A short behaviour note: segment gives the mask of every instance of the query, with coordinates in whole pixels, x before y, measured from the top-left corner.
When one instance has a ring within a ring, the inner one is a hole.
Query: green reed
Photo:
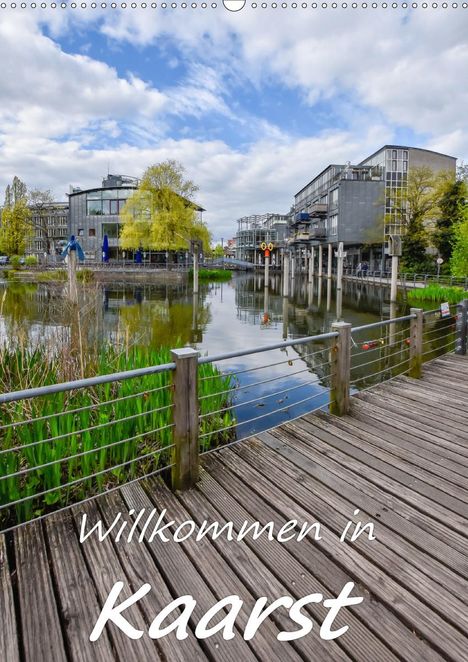
[[[0,505],[6,505],[20,499],[43,492],[47,493],[0,512],[0,524],[20,522],[87,497],[171,464],[171,450],[165,450],[172,442],[172,410],[171,371],[146,376],[0,405]],[[1,391],[6,392],[64,381],[68,376],[67,357],[60,351],[55,355],[42,346],[35,349],[17,347],[0,349],[0,371]],[[123,352],[107,344],[86,363],[86,375],[111,373],[171,362],[170,349],[131,347]],[[211,363],[199,367],[199,395],[208,397],[200,399],[200,415],[230,406],[229,393],[219,394],[232,388],[234,380],[229,376],[222,376]],[[232,438],[231,430],[217,431],[234,424],[232,410],[201,419],[200,433],[209,433],[203,440],[203,450],[219,445]],[[3,477],[29,470],[8,478]],[[68,483],[76,483],[68,487],[62,487]]]
[[[457,303],[468,295],[461,287],[446,287],[435,284],[431,284],[423,288],[416,288],[408,291],[407,298],[409,302],[429,301],[436,302],[440,302]]]

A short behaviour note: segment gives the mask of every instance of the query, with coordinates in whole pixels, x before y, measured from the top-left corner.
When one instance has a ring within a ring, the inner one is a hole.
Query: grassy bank
[[[440,302],[457,303],[467,296],[468,298],[468,293],[459,287],[445,287],[434,284],[421,288],[416,288],[408,291],[407,298],[410,303],[425,302],[423,301]]]
[[[0,405],[0,505],[5,505],[30,496],[44,493],[0,512],[0,522],[19,522],[74,502],[167,465],[171,463],[170,450],[165,451],[172,441],[172,409],[171,373],[166,372],[33,399]],[[68,349],[50,353],[50,348],[27,349],[22,347],[0,349],[0,389],[5,392],[65,381],[69,376],[69,362],[74,360]],[[86,358],[85,375],[110,373],[171,362],[169,349],[145,349],[134,347],[121,353],[108,344],[91,360]],[[220,375],[214,367],[208,364],[200,367],[199,395],[207,397],[200,400],[202,415],[221,409],[229,403],[227,395],[215,395],[232,387],[232,378]],[[232,425],[233,419],[228,411],[201,419],[200,434],[209,433],[203,440],[204,448],[214,447],[229,439],[229,430],[218,434],[215,430]],[[1,478],[13,474],[8,480]]]
[[[199,269],[199,280],[212,281],[229,281],[232,277],[232,273],[230,270],[214,269]],[[189,269],[189,275],[190,279],[193,279],[193,269]]]

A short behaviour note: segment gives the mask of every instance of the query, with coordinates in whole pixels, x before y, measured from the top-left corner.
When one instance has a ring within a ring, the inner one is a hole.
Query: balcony
[[[326,238],[327,236],[327,229],[323,226],[315,228],[311,228],[309,233],[310,237],[310,239],[319,239]]]
[[[328,209],[328,205],[326,204],[317,203],[310,206],[309,211],[309,215],[312,216],[322,216],[327,214]]]

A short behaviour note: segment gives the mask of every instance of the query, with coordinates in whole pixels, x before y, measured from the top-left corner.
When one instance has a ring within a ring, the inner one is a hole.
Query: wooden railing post
[[[199,477],[199,446],[198,431],[199,427],[198,382],[198,359],[199,353],[193,349],[188,347],[179,349],[171,350],[172,359],[176,365],[173,375],[173,418],[174,426],[173,430],[172,469],[172,490],[185,490],[194,486]]]
[[[331,331],[339,333],[338,337],[334,338],[330,351],[331,382],[330,395],[330,413],[340,416],[348,414],[350,406],[350,379],[351,357],[351,324],[344,322],[334,322],[331,326]]]
[[[467,351],[468,337],[468,299],[463,299],[457,306],[456,336],[455,349],[455,353],[459,355],[466,355]]]
[[[409,376],[413,378],[420,379],[422,376],[422,359],[423,337],[423,309],[411,308],[409,313],[417,316],[410,320],[410,345],[409,368]]]

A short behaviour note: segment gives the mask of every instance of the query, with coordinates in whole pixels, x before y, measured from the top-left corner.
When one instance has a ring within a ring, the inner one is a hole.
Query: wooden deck
[[[130,485],[87,504],[19,529],[8,541],[0,537],[0,660],[37,662],[141,660],[246,662],[250,660],[387,662],[401,660],[419,662],[468,659],[468,356],[439,358],[424,368],[424,379],[417,381],[402,377],[352,398],[352,415],[339,419],[324,414],[306,416],[246,442],[206,456],[197,489],[175,496],[159,480]],[[80,545],[78,532],[83,512],[94,522],[101,518],[109,525],[119,511],[130,522],[129,509],[167,509],[168,519],[234,523],[236,531],[245,520],[284,525],[289,519],[322,523],[322,540],[312,538],[284,543],[261,536],[258,540],[229,541],[224,538],[180,542],[117,542],[110,536],[100,543],[93,537]],[[328,611],[320,602],[305,609],[315,623],[311,633],[291,643],[277,641],[278,631],[298,629],[283,608],[266,620],[252,640],[244,641],[243,633],[252,605],[262,595],[271,601],[286,594],[298,599],[312,593],[335,597],[349,580],[355,582],[353,594],[365,597],[361,604],[341,611],[334,628],[349,624],[347,633],[329,642],[319,638],[320,625]],[[126,598],[148,581],[153,590],[124,613],[126,618],[145,632],[140,639],[131,640],[111,623],[96,643],[88,639],[111,588],[118,581],[123,581]],[[175,598],[189,593],[198,601],[188,638],[177,640],[174,633],[155,641],[146,634],[153,618]],[[225,641],[219,633],[202,641],[194,636],[194,627],[203,614],[219,600],[235,593],[245,602],[236,622],[234,639]],[[348,519],[374,522],[376,539],[339,543],[339,537]]]

